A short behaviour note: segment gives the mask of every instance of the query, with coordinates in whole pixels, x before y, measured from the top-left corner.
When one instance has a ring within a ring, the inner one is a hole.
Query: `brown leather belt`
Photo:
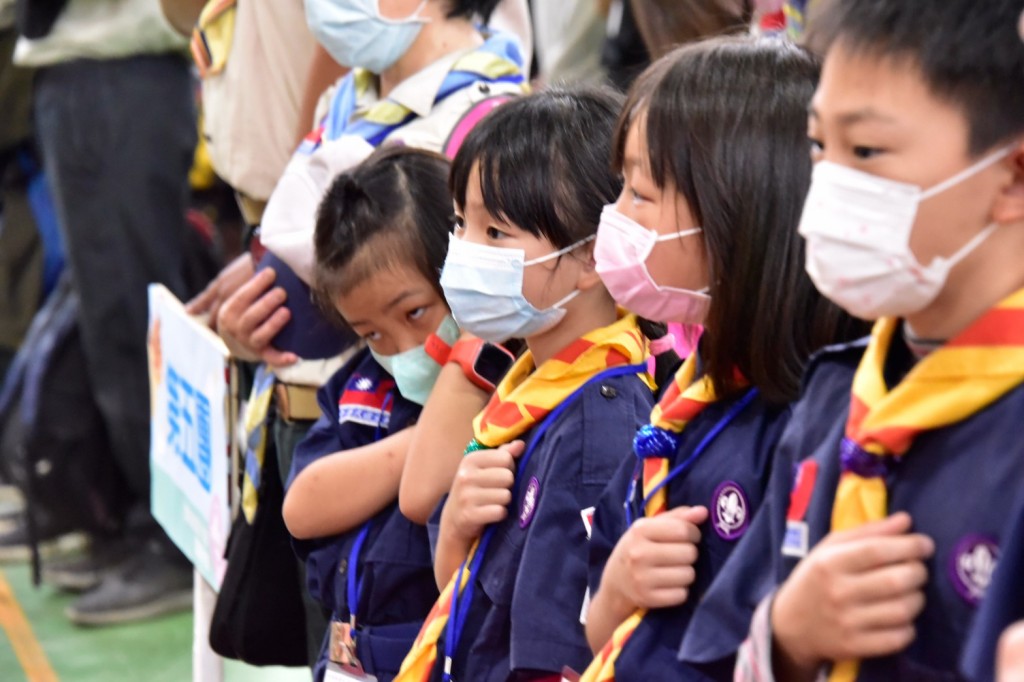
[[[285,384],[278,382],[274,387],[277,412],[279,416],[287,421],[312,421],[318,419],[321,413],[316,395],[317,391],[316,387]]]

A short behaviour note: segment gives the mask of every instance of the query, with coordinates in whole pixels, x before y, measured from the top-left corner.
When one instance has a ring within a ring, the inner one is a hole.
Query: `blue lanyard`
[[[665,479],[647,493],[641,506],[641,514],[656,493],[665,487],[671,481],[690,469],[718,436],[724,431],[755,398],[758,394],[757,388],[751,388],[741,399],[736,402],[705,436],[690,455],[680,464],[672,469]],[[644,460],[638,459],[624,505],[627,527],[632,525],[635,520],[632,515],[631,506],[634,500]]]
[[[452,682],[451,671],[454,657],[463,633],[475,590],[475,586],[486,551],[500,524],[491,524],[484,531],[469,568],[469,575],[463,595],[460,599],[459,589],[466,567],[466,560],[460,565],[452,593],[448,621],[446,625],[443,682]],[[514,483],[512,489],[512,502],[510,506],[510,515],[518,496],[519,485],[529,462],[540,441],[554,422],[558,420],[572,404],[580,398],[587,387],[592,383],[615,377],[645,373],[648,369],[645,364],[612,368],[594,376],[559,404],[536,429],[524,455],[520,458]]]
[[[349,619],[354,639],[356,628],[356,612],[363,588],[365,576],[359,575],[358,566],[362,550],[374,520],[372,518],[361,527],[350,551],[346,572],[346,594],[349,613]],[[382,436],[382,425],[384,417],[393,402],[393,393],[389,392],[382,403],[373,441],[378,442]]]

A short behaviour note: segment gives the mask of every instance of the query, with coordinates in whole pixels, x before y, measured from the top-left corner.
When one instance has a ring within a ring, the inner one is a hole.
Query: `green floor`
[[[71,625],[62,615],[64,608],[73,598],[46,587],[36,589],[31,586],[28,566],[3,566],[0,571],[9,583],[59,679],[63,682],[184,682],[191,679],[192,615],[183,614],[145,623],[98,629],[81,629]],[[307,682],[310,678],[308,669],[256,668],[228,660],[225,666],[225,680],[231,682]],[[5,634],[0,629],[0,682],[22,682],[26,678]]]

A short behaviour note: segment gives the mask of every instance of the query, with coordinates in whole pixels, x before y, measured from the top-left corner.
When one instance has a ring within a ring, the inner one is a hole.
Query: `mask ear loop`
[[[996,164],[1011,154],[1019,143],[1013,143],[983,159],[945,181],[934,186],[921,194],[921,201],[933,197],[980,172]],[[932,262],[946,262],[948,269],[953,267],[968,256],[999,227],[998,223],[990,223],[949,258],[936,257]]]
[[[549,254],[528,261],[524,261],[523,266],[525,267],[549,261],[571,252],[584,245],[596,239],[596,234],[578,241],[564,248]]]
[[[991,223],[971,239],[962,247],[958,251],[948,258],[937,257],[935,260],[946,263],[948,268],[952,268],[958,263],[967,257],[999,227],[998,223]]]
[[[560,250],[532,260],[523,262],[524,267],[549,261],[571,252],[584,245],[596,239],[596,234],[578,241]],[[573,291],[549,307],[548,309],[560,309],[575,298],[582,292],[578,289],[574,289]]]
[[[695,235],[704,232],[700,226],[666,235],[661,235],[656,238],[655,243],[659,243]],[[693,293],[699,294],[710,297],[710,286],[706,286],[698,290],[693,290]],[[653,282],[655,282],[644,264],[644,270],[648,277]],[[655,283],[656,288],[660,290],[664,290],[661,286]],[[651,255],[648,252],[648,257]]]
[[[400,19],[396,19],[384,17],[380,10],[380,0],[375,0],[376,18],[383,22],[394,25],[399,25],[409,23],[418,23],[425,24],[431,21],[419,16],[423,9],[427,5],[427,0],[422,0],[415,10],[407,17]]]
[[[921,193],[920,200],[923,201],[941,193],[967,179],[979,173],[1002,160],[1011,154],[1018,144],[1014,143],[984,158],[948,179],[937,184]]]
[[[701,227],[690,228],[692,229],[683,230],[678,232],[665,235],[659,235],[655,241],[657,243],[669,241],[686,237],[701,233],[703,231]]]

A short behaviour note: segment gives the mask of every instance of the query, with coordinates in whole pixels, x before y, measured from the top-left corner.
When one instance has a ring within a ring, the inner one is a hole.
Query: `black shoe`
[[[106,573],[98,585],[80,597],[66,609],[65,614],[73,624],[84,626],[100,626],[127,623],[189,610],[192,605],[192,569],[176,549],[160,541],[152,539],[134,548],[133,556],[116,568]]]
[[[59,589],[71,592],[84,592],[98,586],[106,574],[124,564],[132,556],[129,541],[124,538],[93,538],[89,546],[83,553],[66,558],[46,562],[42,568],[42,581]]]
[[[70,529],[43,526],[37,529],[36,537],[41,557],[45,559],[69,555],[80,551],[88,545],[88,539],[85,533]],[[12,520],[7,518],[8,530],[0,532],[0,564],[29,561],[31,557],[28,528],[23,514]]]

